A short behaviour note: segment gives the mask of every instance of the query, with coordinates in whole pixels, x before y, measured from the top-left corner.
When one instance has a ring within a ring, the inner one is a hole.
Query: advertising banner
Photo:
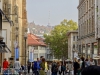
[[[30,52],[29,56],[30,54],[29,61],[31,62],[35,61],[34,60],[33,56],[34,58],[34,49],[32,49],[31,48]]]

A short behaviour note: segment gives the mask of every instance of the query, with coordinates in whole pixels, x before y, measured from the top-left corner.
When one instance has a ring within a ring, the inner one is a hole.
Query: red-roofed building
[[[47,54],[46,45],[43,41],[45,41],[41,38],[33,34],[28,33],[28,39],[27,40],[28,44],[29,56],[29,61],[31,59],[35,60],[41,56],[44,56],[46,58],[47,55],[46,52]],[[33,55],[30,54],[30,52],[33,52]]]

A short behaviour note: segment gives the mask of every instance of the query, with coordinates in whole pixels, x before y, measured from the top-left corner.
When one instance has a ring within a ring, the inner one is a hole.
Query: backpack
[[[53,72],[57,72],[58,70],[58,68],[56,64],[55,64],[52,66]]]

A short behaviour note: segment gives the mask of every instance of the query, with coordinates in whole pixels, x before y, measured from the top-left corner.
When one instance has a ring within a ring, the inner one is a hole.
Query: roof
[[[46,46],[46,45],[41,38],[37,37],[36,35],[32,34],[29,33],[28,36],[28,45],[39,46]]]
[[[78,30],[72,30],[74,31],[69,31],[67,32],[67,36],[69,36],[71,32],[72,33],[78,33]]]

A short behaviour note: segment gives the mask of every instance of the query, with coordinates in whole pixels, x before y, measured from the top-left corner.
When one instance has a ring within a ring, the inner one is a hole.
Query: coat
[[[45,62],[41,62],[40,67],[41,67],[40,74],[41,75],[46,75],[45,72]]]

